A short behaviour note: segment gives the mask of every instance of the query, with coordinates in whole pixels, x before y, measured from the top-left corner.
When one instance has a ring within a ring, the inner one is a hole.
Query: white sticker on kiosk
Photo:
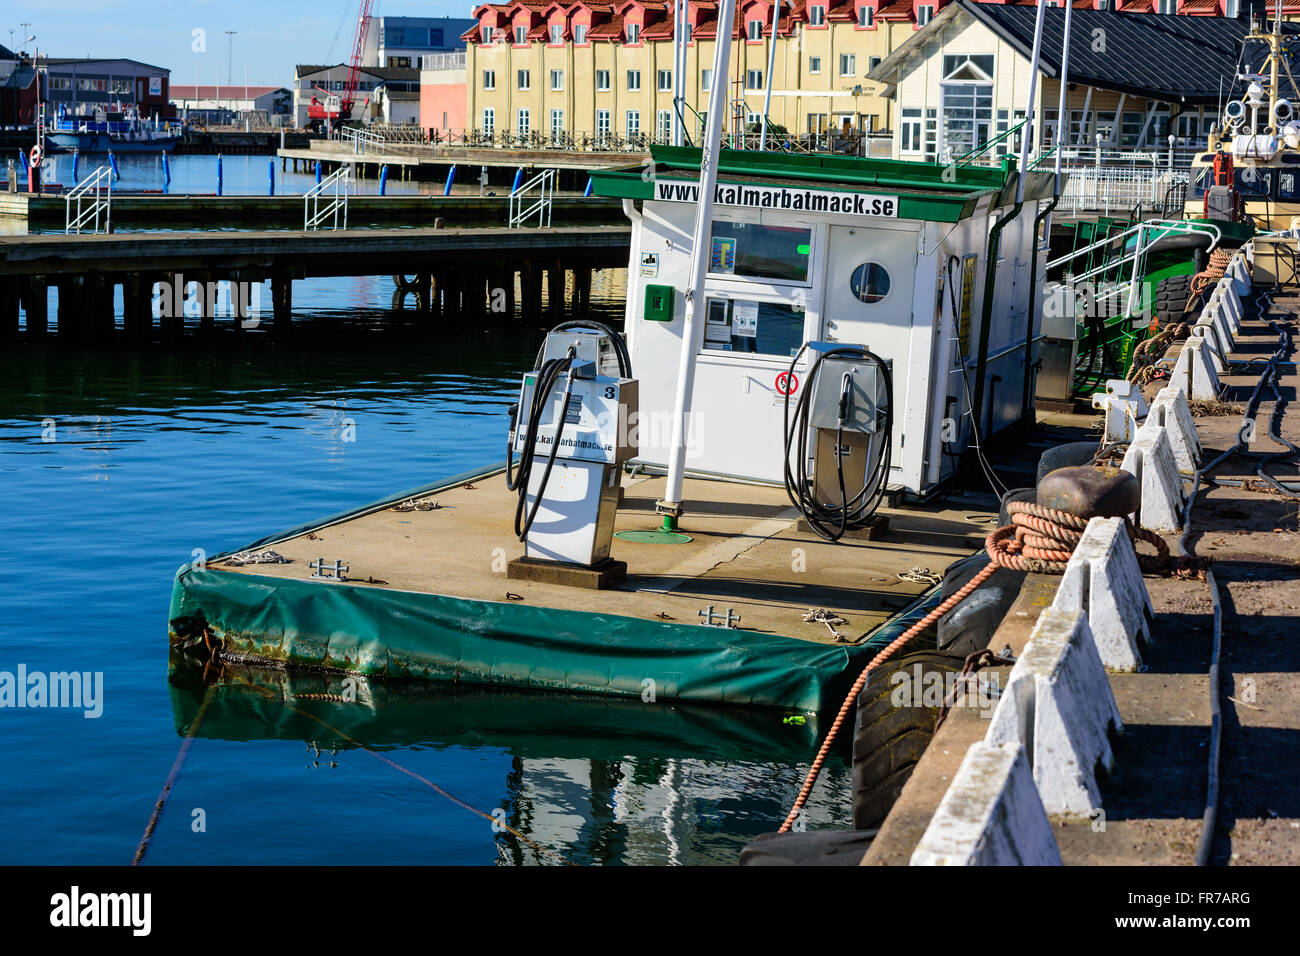
[[[733,306],[732,323],[732,335],[739,337],[756,338],[758,327],[758,303],[750,301],[736,301]]]
[[[659,270],[659,254],[652,252],[642,252],[640,258],[640,274],[642,277],[653,278],[658,276]]]

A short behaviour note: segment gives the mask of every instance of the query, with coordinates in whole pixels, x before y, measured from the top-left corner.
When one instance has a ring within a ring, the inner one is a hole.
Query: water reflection
[[[367,749],[388,764],[403,801],[411,788],[423,789],[429,801],[460,803],[455,781],[419,779],[404,765],[413,753],[424,749],[499,752],[509,759],[492,803],[447,810],[494,821],[495,860],[502,864],[652,864],[733,863],[747,839],[772,830],[783,817],[817,741],[817,725],[789,726],[775,712],[662,704],[556,694],[536,695],[456,689],[445,686],[293,672],[235,664],[200,664],[173,654],[168,674],[176,734],[223,741],[300,740],[309,749],[309,759],[338,767],[340,753]],[[841,757],[833,757],[808,809],[809,827],[846,825],[843,800],[825,800],[824,793],[843,794],[849,773]],[[300,811],[328,816],[328,807]],[[387,808],[375,805],[370,811],[381,817]]]

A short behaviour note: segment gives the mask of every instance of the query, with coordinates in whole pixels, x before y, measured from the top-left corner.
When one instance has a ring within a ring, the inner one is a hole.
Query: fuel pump
[[[791,377],[804,351],[812,352],[813,362],[792,409],[788,394],[785,401],[785,486],[791,502],[800,509],[809,527],[825,540],[838,541],[847,531],[860,529],[870,523],[886,491],[891,459],[892,411],[892,382],[890,364],[863,346],[815,342],[803,344],[790,364]]]
[[[597,323],[567,323],[550,331],[540,353],[537,368],[525,374],[510,432],[506,476],[508,487],[518,493],[513,529],[526,548],[521,562],[594,568],[608,563],[619,497],[621,465],[637,453],[628,424],[638,410],[638,382],[631,378],[626,348],[617,332]],[[512,576],[540,577],[535,567],[516,575],[518,561],[508,569]]]

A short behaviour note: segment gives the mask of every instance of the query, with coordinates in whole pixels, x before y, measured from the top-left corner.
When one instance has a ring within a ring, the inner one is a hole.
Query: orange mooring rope
[[[985,546],[991,562],[961,588],[873,657],[860,674],[845,698],[812,764],[799,793],[779,832],[789,832],[808,798],[840,729],[866,683],[871,672],[889,659],[916,636],[971,594],[1001,567],[1037,573],[1063,573],[1089,519],[1027,502],[1010,502],[1007,506],[1013,524],[996,529],[987,536]],[[1143,570],[1158,570],[1168,563],[1168,544],[1155,533],[1129,524],[1128,528],[1131,538],[1146,541],[1157,548],[1157,556],[1138,555]]]

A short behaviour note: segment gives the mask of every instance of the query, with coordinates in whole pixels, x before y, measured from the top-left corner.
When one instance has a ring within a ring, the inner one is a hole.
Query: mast
[[[728,107],[727,82],[735,0],[720,0],[717,19],[713,81],[709,99],[705,137],[702,147],[698,205],[692,240],[691,275],[690,284],[685,293],[685,310],[675,394],[671,443],[664,499],[657,504],[657,512],[664,515],[664,530],[674,529],[682,511],[682,496],[688,431],[686,417],[691,401],[703,323],[698,319],[704,308],[704,288],[709,260],[712,217],[722,128]]]

